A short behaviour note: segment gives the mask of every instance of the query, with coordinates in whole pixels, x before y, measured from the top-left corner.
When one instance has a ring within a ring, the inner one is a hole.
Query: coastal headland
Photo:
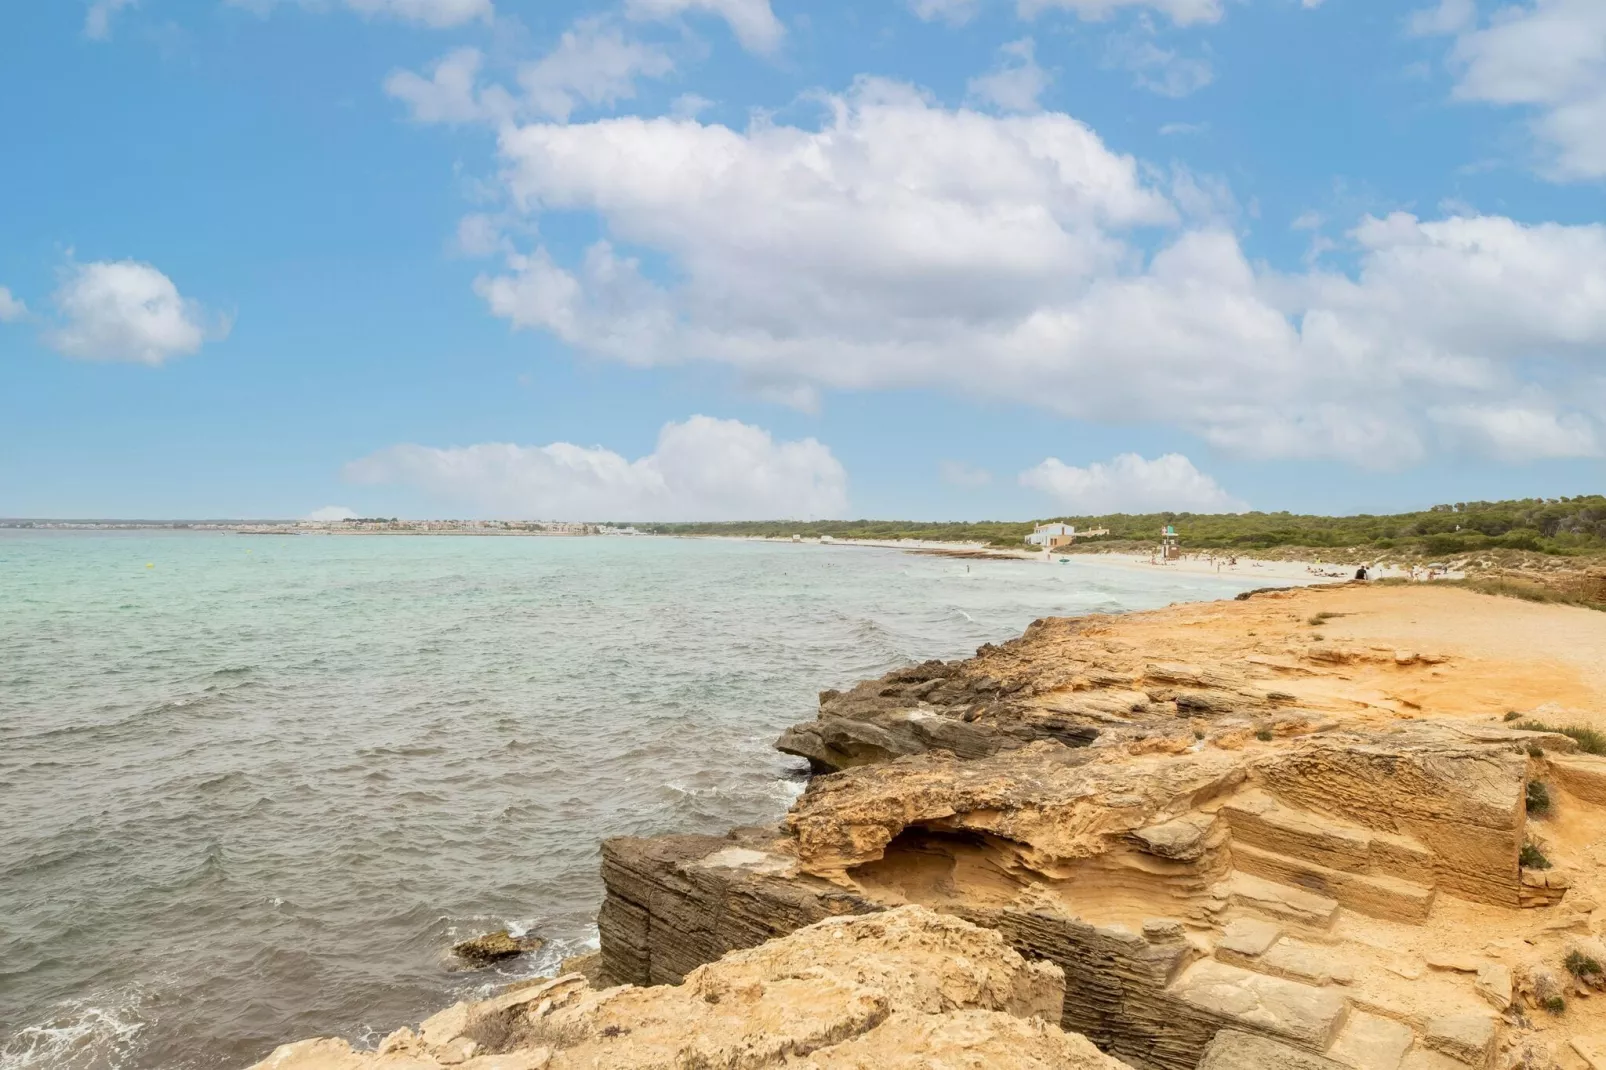
[[[563,1070],[582,1067],[1131,1067],[1137,1070],[1460,1070],[1601,1070],[1606,1052],[1606,613],[1437,586],[1347,584],[1282,590],[1143,613],[1037,621],[1019,638],[958,662],[926,662],[821,698],[818,717],[787,730],[777,746],[807,759],[816,774],[780,825],[709,835],[614,839],[604,844],[600,953],[555,979],[452,1008],[363,1052],[335,1039],[290,1043],[259,1063],[261,1070]]]

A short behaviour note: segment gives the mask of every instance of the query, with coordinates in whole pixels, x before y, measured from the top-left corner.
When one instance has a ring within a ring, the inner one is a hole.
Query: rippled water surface
[[[199,534],[0,532],[0,1066],[4,1070],[207,1070],[244,1066],[282,1041],[322,1033],[372,1039],[510,974],[537,972],[594,941],[599,840],[610,835],[722,830],[777,817],[801,787],[795,763],[769,749],[782,727],[814,713],[816,693],[925,657],[952,658],[1018,633],[1035,617],[1230,596],[1254,580],[1150,573],[1086,561],[969,563],[878,549],[669,539],[240,536]],[[548,949],[500,974],[453,972],[443,953],[454,938],[508,925],[550,937]]]

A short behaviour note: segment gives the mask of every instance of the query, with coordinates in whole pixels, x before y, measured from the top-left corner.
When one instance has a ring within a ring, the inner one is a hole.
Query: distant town
[[[635,535],[644,533],[634,528],[603,524],[550,521],[456,520],[404,520],[396,518],[354,518],[338,520],[198,520],[78,519],[0,519],[0,528],[59,530],[144,530],[211,531],[281,535],[304,534],[429,534],[557,536]]]

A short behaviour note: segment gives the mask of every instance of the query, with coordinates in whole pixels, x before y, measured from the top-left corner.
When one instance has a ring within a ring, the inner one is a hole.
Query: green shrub
[[[1546,870],[1552,867],[1551,863],[1538,846],[1530,843],[1522,846],[1519,855],[1519,864],[1521,868],[1539,870]]]
[[[1568,953],[1564,960],[1564,967],[1578,979],[1599,978],[1606,974],[1606,970],[1599,961],[1577,950],[1573,950]]]
[[[1566,1006],[1565,1000],[1560,995],[1554,995],[1541,999],[1540,1006],[1546,1011],[1554,1015],[1559,1015],[1565,1012]]]
[[[1506,722],[1510,722],[1518,720],[1522,715],[1517,711],[1513,710],[1507,712],[1504,716],[1503,720]]]
[[[1541,815],[1548,814],[1551,808],[1551,800],[1546,785],[1539,781],[1530,781],[1527,786],[1525,798],[1526,812],[1531,815]]]
[[[1580,725],[1554,726],[1535,720],[1529,720],[1516,725],[1520,730],[1560,734],[1570,737],[1576,742],[1583,753],[1600,756],[1606,756],[1606,733],[1591,727]]]
[[[1267,742],[1273,740],[1273,733],[1268,729],[1261,729],[1255,732],[1255,738],[1263,742]]]

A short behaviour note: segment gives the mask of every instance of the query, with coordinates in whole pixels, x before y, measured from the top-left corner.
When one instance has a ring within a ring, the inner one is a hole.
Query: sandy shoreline
[[[1167,571],[1184,574],[1256,577],[1283,583],[1314,583],[1354,579],[1356,566],[1311,559],[1289,560],[1267,560],[1240,553],[1203,552],[1187,553],[1179,560],[1163,561],[1151,554],[1110,551],[1076,551],[1069,553],[1053,553],[1040,550],[999,548],[980,543],[959,543],[924,540],[883,540],[824,538],[794,539],[771,537],[693,536],[739,541],[895,549],[918,554],[953,557],[968,560],[1011,560],[1055,564],[1064,559],[1074,562],[1100,563],[1118,568]],[[1386,565],[1373,567],[1369,572],[1370,578],[1413,579],[1410,569]],[[1461,578],[1461,572],[1440,572],[1436,578]],[[1416,578],[1425,578],[1425,570],[1418,569]]]

